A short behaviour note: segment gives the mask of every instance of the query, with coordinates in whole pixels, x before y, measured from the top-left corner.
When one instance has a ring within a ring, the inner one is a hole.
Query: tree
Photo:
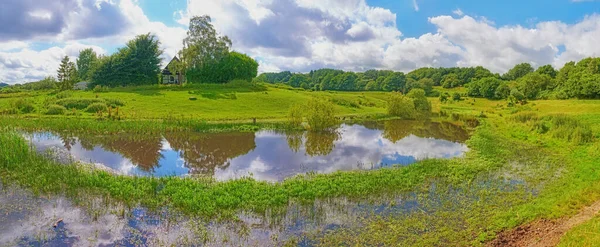
[[[552,79],[549,75],[545,74],[540,74],[536,72],[525,75],[517,80],[517,87],[524,95],[528,99],[536,99],[540,93],[550,87],[551,83],[552,83]]]
[[[77,70],[75,64],[71,62],[68,56],[65,56],[61,61],[61,63],[57,72],[58,72],[57,76],[59,84],[60,89],[63,90],[68,90],[72,89],[77,79]]]
[[[160,48],[160,43],[156,36],[149,33],[147,34],[139,35],[135,38],[127,43],[126,47],[118,49],[118,52],[110,56],[99,58],[92,70],[91,81],[90,88],[97,85],[113,87],[118,86],[157,84],[159,79],[158,75],[161,71],[160,65],[161,61],[160,57],[163,52]]]
[[[79,78],[82,80],[90,80],[91,78],[91,71],[94,65],[97,61],[98,60],[96,52],[93,49],[89,48],[80,51],[79,56],[76,61],[78,73]]]
[[[386,78],[383,82],[383,90],[388,91],[402,91],[404,88],[406,82],[406,78],[403,72],[395,72],[386,77]]]
[[[415,109],[418,113],[424,114],[426,115],[430,113],[432,109],[432,105],[431,104],[427,98],[424,90],[422,89],[418,89],[418,88],[410,91],[407,95],[407,96],[413,100]]]
[[[209,67],[212,69],[205,69],[197,71],[198,73],[194,76],[196,80],[201,82],[222,83],[226,83],[236,79],[250,81],[257,76],[258,70],[258,63],[253,59],[247,55],[235,52],[230,52],[218,62]],[[301,83],[297,85],[299,87]]]
[[[545,65],[540,67],[535,71],[539,74],[544,74],[549,76],[552,78],[556,78],[558,71],[555,70],[552,66],[553,65]]]
[[[518,64],[506,73],[503,77],[507,80],[516,80],[530,73],[534,72],[534,70],[532,66],[528,63],[520,63],[522,64]]]
[[[452,88],[458,86],[460,83],[460,81],[457,75],[453,73],[452,73],[445,76],[444,77],[441,83],[444,88]]]
[[[208,16],[196,16],[191,18],[187,35],[183,42],[183,48],[180,53],[184,66],[188,71],[186,74],[188,81],[198,80],[199,75],[204,71],[210,70],[224,58],[228,55],[232,42],[227,36],[219,36],[211,23],[211,18]]]
[[[392,93],[389,100],[388,99],[387,111],[389,115],[399,117],[403,119],[410,119],[414,118],[415,114],[415,105],[413,99],[405,96],[399,93]]]

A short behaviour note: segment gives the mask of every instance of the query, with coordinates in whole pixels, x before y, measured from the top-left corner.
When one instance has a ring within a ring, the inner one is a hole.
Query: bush
[[[288,112],[288,122],[290,126],[295,128],[301,126],[303,121],[303,109],[301,105],[297,104],[291,107]]]
[[[453,101],[461,101],[462,99],[462,97],[460,93],[456,92],[455,92],[452,97]]]
[[[445,93],[439,95],[439,99],[441,103],[445,103],[447,102],[450,95],[449,94],[445,92]]]
[[[388,114],[392,116],[396,116],[405,119],[410,119],[414,118],[415,114],[416,114],[414,101],[412,99],[398,93],[392,93],[388,102],[387,110]]]
[[[50,105],[48,108],[48,109],[45,114],[48,115],[63,115],[68,110],[64,107],[59,105]]]
[[[126,105],[125,104],[122,100],[118,99],[104,99],[105,103],[109,106],[113,107],[114,108],[122,106]]]
[[[13,102],[12,103],[12,107],[16,109],[20,112],[25,114],[34,112],[35,110],[34,104],[29,101],[24,99],[19,99]]]
[[[335,118],[335,114],[334,105],[330,102],[324,100],[313,98],[307,102],[305,112],[308,124],[312,131],[313,130],[320,131],[329,129],[337,125],[337,121]]]
[[[59,105],[63,106],[68,109],[74,108],[80,110],[86,109],[89,106],[96,103],[104,103],[105,101],[101,99],[91,98],[69,98],[65,99],[62,99],[55,102]]]
[[[94,104],[91,104],[84,110],[89,113],[94,113],[107,111],[108,106],[104,103],[92,103]]]
[[[420,115],[428,115],[430,114],[432,109],[432,105],[431,104],[427,98],[424,90],[422,89],[412,89],[407,95],[408,97],[413,99],[414,105],[416,112]]]
[[[356,108],[360,108],[360,104],[353,101],[342,98],[334,97],[332,99],[333,103],[334,103],[341,106]]]
[[[68,98],[72,96],[72,93],[68,91],[63,91],[56,94],[56,98],[59,99],[63,99]]]
[[[109,90],[110,89],[106,86],[97,85],[93,88],[93,92],[97,93],[102,92],[108,92]]]
[[[537,113],[533,112],[521,112],[512,116],[511,119],[514,121],[524,123],[531,121],[536,121],[538,120],[538,116]]]

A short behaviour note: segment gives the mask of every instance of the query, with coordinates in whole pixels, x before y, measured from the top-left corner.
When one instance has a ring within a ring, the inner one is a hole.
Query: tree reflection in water
[[[167,133],[164,138],[170,143],[172,148],[180,153],[184,160],[186,167],[190,169],[190,173],[212,176],[216,168],[225,169],[229,167],[231,159],[248,153],[256,148],[254,133],[228,133],[208,134],[176,133]]]
[[[162,137],[158,135],[94,135],[78,134],[74,138],[72,132],[68,134],[60,134],[62,140],[72,140],[66,148],[71,151],[71,146],[75,145],[77,139],[80,141],[81,147],[86,150],[91,151],[98,147],[108,151],[121,154],[124,157],[130,160],[140,168],[145,171],[152,171],[159,164],[159,160],[163,157],[161,153],[162,145]]]

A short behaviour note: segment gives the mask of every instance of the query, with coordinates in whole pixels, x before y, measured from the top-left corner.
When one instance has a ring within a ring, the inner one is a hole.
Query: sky
[[[600,55],[600,1],[595,0],[317,0],[55,0],[1,0],[0,8],[0,82],[12,84],[39,80],[47,76],[55,76],[61,57],[68,56],[74,60],[81,49],[90,48],[101,54],[110,55],[137,35],[151,32],[158,37],[164,50],[163,63],[167,63],[181,49],[190,17],[209,14],[218,33],[231,37],[234,50],[247,54],[259,61],[259,72],[276,72],[280,71],[305,72],[321,68],[333,68],[359,72],[371,69],[385,69],[407,72],[422,67],[484,66],[497,73],[504,73],[518,63],[527,62],[537,67],[548,63],[559,69],[567,62]]]

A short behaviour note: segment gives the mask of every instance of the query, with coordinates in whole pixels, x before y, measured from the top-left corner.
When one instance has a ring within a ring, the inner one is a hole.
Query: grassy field
[[[385,110],[387,93],[377,92],[352,93],[348,92],[310,92],[302,90],[262,85],[246,85],[230,86],[224,89],[211,85],[200,85],[192,87],[183,88],[175,87],[161,87],[125,88],[110,92],[74,91],[61,95],[51,91],[0,95],[0,111],[10,109],[12,104],[17,100],[25,97],[35,106],[35,112],[20,115],[24,117],[58,117],[45,115],[48,105],[60,103],[63,96],[73,100],[91,99],[107,100],[116,99],[121,100],[123,105],[119,107],[119,113],[123,119],[150,119],[191,118],[196,120],[213,121],[250,121],[255,118],[260,120],[285,118],[290,107],[295,104],[301,104],[312,97],[316,97],[329,99],[335,103],[335,109],[338,116],[353,116],[357,117],[371,115],[384,114]],[[68,108],[67,117],[95,118],[97,114],[84,112],[82,108],[74,114]]]
[[[52,91],[13,95],[0,95],[0,108],[8,109],[15,99],[26,97],[34,103],[37,112],[0,117],[0,123],[4,128],[0,135],[0,177],[3,182],[17,184],[42,194],[66,194],[73,199],[82,194],[92,194],[133,205],[141,204],[149,207],[170,206],[192,215],[207,217],[231,217],[241,210],[262,214],[283,212],[292,201],[310,205],[317,200],[331,198],[345,198],[359,201],[367,198],[409,194],[415,194],[422,210],[399,216],[364,218],[355,226],[314,236],[316,243],[324,246],[339,245],[397,245],[434,246],[442,243],[453,246],[480,245],[493,238],[500,231],[543,218],[551,219],[573,215],[580,209],[600,199],[600,141],[600,101],[573,100],[563,101],[533,101],[523,106],[508,107],[506,101],[466,98],[461,101],[441,104],[438,99],[430,98],[438,118],[465,124],[474,118],[480,122],[468,143],[470,150],[464,158],[422,161],[410,166],[370,171],[341,172],[297,177],[278,183],[259,182],[249,178],[225,182],[191,178],[137,178],[113,175],[77,164],[61,166],[33,151],[14,128],[80,129],[112,131],[157,132],[182,128],[201,130],[212,128],[211,122],[243,122],[243,124],[221,123],[224,130],[253,130],[257,128],[277,128],[277,120],[284,119],[290,106],[313,97],[327,97],[335,103],[338,116],[373,117],[384,118],[387,93],[379,92],[312,92],[260,85],[249,87],[214,88],[210,85],[193,88],[155,88],[119,89],[115,93],[73,92],[68,98],[118,99],[124,101],[123,112],[125,121],[95,121],[96,115],[79,110],[73,115],[50,116],[42,114],[46,103],[60,101]],[[599,220],[595,219],[571,231],[565,238],[565,246],[573,246],[574,239],[597,228]],[[252,117],[262,120],[256,125],[247,123]]]

